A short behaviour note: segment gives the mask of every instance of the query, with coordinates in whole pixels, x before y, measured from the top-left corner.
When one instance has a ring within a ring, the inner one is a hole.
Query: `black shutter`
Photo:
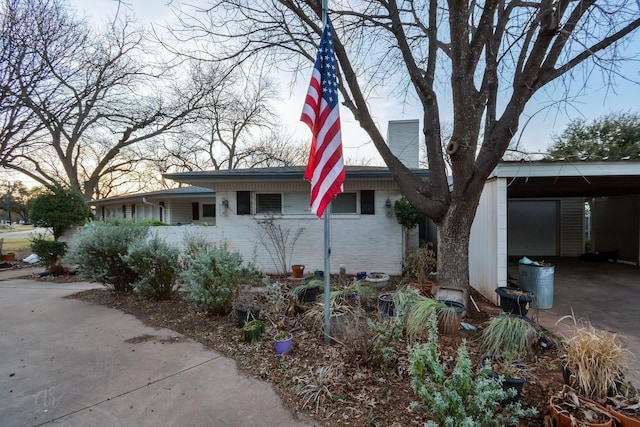
[[[364,215],[375,215],[375,190],[361,190],[360,195],[361,202],[360,213]]]
[[[250,207],[250,191],[238,191],[237,194],[237,210],[236,208],[237,215],[250,215],[251,212]]]
[[[192,202],[192,220],[198,220],[200,219],[199,214],[199,203],[197,202]]]

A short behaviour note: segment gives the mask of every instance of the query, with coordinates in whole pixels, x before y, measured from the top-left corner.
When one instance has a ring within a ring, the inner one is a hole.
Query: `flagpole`
[[[324,301],[325,342],[328,346],[330,343],[331,329],[330,320],[330,270],[331,239],[330,232],[330,217],[332,209],[332,202],[330,202],[325,211],[324,218]],[[326,24],[328,9],[328,0],[322,0],[322,21],[323,29]]]

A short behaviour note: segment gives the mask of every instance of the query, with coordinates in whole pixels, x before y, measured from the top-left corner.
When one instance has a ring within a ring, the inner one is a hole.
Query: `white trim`
[[[515,178],[560,176],[565,177],[596,176],[606,176],[627,175],[636,176],[640,175],[640,162],[630,161],[624,161],[574,162],[562,161],[564,162],[540,163],[531,162],[507,163],[499,163],[489,177],[508,177]]]

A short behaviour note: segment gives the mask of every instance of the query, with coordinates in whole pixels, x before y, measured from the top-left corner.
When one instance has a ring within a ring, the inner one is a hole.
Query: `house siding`
[[[470,285],[491,301],[497,304],[497,295],[494,290],[499,286],[506,286],[507,280],[507,214],[506,181],[503,177],[486,182],[471,230],[469,246],[469,275]]]
[[[562,199],[560,209],[561,209],[560,220],[560,256],[578,256],[584,252],[585,245],[584,222],[584,198],[572,198],[570,199]]]
[[[381,271],[394,275],[401,274],[403,250],[403,231],[392,213],[388,215],[386,204],[388,197],[391,203],[400,198],[398,190],[387,190],[390,186],[385,183],[378,183],[371,181],[366,189],[375,189],[375,215],[345,214],[332,214],[331,219],[331,273],[338,273],[342,264],[349,274],[361,271]],[[245,259],[251,259],[256,254],[255,262],[263,270],[269,273],[278,273],[277,268],[260,239],[261,226],[257,222],[271,217],[260,215],[236,215],[236,191],[267,191],[282,192],[306,189],[297,185],[285,186],[275,183],[264,183],[257,186],[233,186],[233,191],[222,191],[218,185],[217,194],[217,226],[221,231],[215,232],[203,229],[214,241],[226,240],[231,248],[240,252]],[[289,264],[304,264],[307,271],[324,270],[324,220],[310,214],[278,215],[273,218],[282,228],[290,230],[291,236],[299,229],[303,230],[294,248]],[[356,185],[345,185],[345,191],[353,191],[364,187]],[[255,198],[252,196],[252,212],[255,212]],[[223,207],[226,199],[229,208]]]

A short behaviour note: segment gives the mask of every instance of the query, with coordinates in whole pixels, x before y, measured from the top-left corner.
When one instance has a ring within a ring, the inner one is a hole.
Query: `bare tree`
[[[434,220],[438,230],[438,262],[439,282],[448,286],[467,287],[469,272],[468,252],[470,231],[485,181],[500,160],[517,130],[525,106],[540,89],[578,70],[577,66],[602,67],[610,78],[617,72],[616,63],[628,45],[624,43],[640,24],[640,11],[636,2],[621,0],[606,1],[586,0],[496,1],[409,1],[384,0],[356,2],[337,0],[331,2],[330,15],[334,25],[334,44],[340,68],[339,81],[343,103],[370,137],[408,200],[419,210]],[[317,0],[224,0],[213,3],[208,9],[183,9],[182,22],[193,37],[208,38],[225,47],[225,53],[212,59],[234,58],[239,61],[264,53],[270,55],[269,61],[282,69],[293,70],[307,68],[314,60],[321,29],[321,2]],[[430,172],[427,178],[417,178],[391,153],[369,107],[367,98],[383,87],[397,88],[395,95],[416,97],[422,105],[423,130]],[[441,125],[441,106],[450,104],[453,111],[453,127],[450,140],[443,141]],[[446,155],[451,159],[452,187],[447,180]]]
[[[12,32],[3,31],[2,45],[13,46],[8,62],[2,64],[2,73],[8,75],[13,84],[3,88],[3,101],[6,93],[8,107],[2,109],[3,121],[11,123],[12,117],[23,118],[15,123],[11,132],[2,135],[2,166],[20,172],[45,185],[63,183],[82,191],[87,199],[96,196],[104,177],[118,177],[134,169],[137,159],[128,148],[174,130],[195,119],[195,115],[224,79],[226,73],[216,71],[204,75],[195,69],[184,84],[177,68],[168,66],[167,58],[157,57],[158,53],[148,51],[143,38],[143,32],[126,17],[115,21],[101,32],[92,31],[86,22],[73,17],[61,2],[48,0],[4,0],[3,21],[12,24]]]
[[[276,96],[276,87],[273,81],[261,75],[251,77],[243,76],[239,66],[227,79],[224,86],[220,90],[210,94],[207,100],[207,107],[199,111],[194,122],[183,128],[183,132],[172,139],[166,139],[161,150],[166,154],[155,156],[164,163],[170,163],[176,170],[235,169],[252,162],[248,159],[255,154],[254,147],[264,145],[264,141],[271,140],[276,137],[274,131],[276,124],[275,116],[270,107]]]

